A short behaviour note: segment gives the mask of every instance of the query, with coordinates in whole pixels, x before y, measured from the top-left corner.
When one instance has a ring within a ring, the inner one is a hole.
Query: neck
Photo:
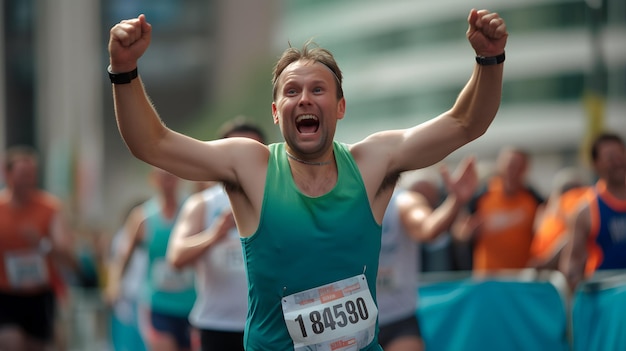
[[[613,183],[607,182],[606,185],[606,191],[616,198],[621,200],[625,200],[626,198],[626,186],[625,184],[620,182],[618,183]]]
[[[291,154],[287,151],[285,150],[286,153],[289,158],[300,163],[308,165],[318,166],[322,166],[331,164],[332,161],[314,162],[300,159]]]
[[[15,206],[20,206],[28,202],[34,192],[32,189],[9,189],[8,192],[10,199],[11,203]]]

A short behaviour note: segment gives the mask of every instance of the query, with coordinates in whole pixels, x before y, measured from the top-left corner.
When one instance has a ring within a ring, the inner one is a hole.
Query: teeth
[[[318,118],[316,116],[312,115],[302,115],[297,117],[296,122],[298,122],[298,123],[305,120],[313,120],[317,121]]]

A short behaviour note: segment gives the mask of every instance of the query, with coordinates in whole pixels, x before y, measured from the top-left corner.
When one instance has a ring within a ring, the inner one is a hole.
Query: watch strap
[[[505,54],[504,51],[501,55],[487,57],[483,56],[476,56],[476,62],[481,65],[495,65],[503,63],[505,60]]]
[[[138,77],[138,69],[136,68],[129,72],[119,73],[113,73],[111,69],[111,68],[110,64],[107,69],[108,75],[110,80],[112,84],[128,84],[134,79]]]

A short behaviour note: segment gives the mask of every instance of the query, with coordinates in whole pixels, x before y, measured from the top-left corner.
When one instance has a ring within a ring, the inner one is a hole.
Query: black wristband
[[[502,54],[495,56],[488,57],[480,56],[476,56],[476,62],[481,65],[495,65],[503,63],[505,60],[505,53],[503,52]]]
[[[113,73],[111,70],[111,66],[109,65],[107,69],[108,75],[110,80],[112,84],[126,84],[130,83],[133,79],[137,78],[138,74],[138,69],[136,68],[133,70],[129,72],[121,73]]]

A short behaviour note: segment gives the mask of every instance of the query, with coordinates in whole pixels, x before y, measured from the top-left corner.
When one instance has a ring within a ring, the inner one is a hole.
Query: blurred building
[[[311,38],[334,53],[344,74],[344,86],[347,102],[347,112],[338,129],[337,138],[353,143],[371,132],[386,129],[407,127],[431,118],[449,108],[471,73],[474,63],[474,53],[465,36],[470,7],[490,9],[506,19],[510,37],[507,45],[503,101],[496,120],[485,136],[451,155],[452,160],[471,152],[482,158],[494,157],[500,147],[509,144],[517,145],[533,152],[534,178],[550,183],[549,177],[562,165],[577,162],[579,149],[587,134],[601,128],[610,128],[626,136],[626,3],[622,0],[482,0],[471,2],[455,0],[429,1],[394,0],[390,1],[360,0],[326,1],[316,0],[285,1],[286,10],[275,46],[280,49],[289,41],[297,46]]]
[[[221,1],[189,0],[182,2],[174,0],[0,0],[0,68],[0,143],[3,147],[18,144],[29,144],[37,147],[42,155],[44,187],[66,200],[68,207],[75,220],[109,227],[119,224],[122,208],[151,192],[145,176],[149,167],[131,156],[118,133],[113,111],[110,83],[107,76],[109,29],[117,22],[144,13],[153,27],[152,45],[139,62],[139,70],[148,92],[165,123],[175,129],[184,131],[198,119],[203,119],[213,105],[224,104],[223,100],[247,82],[257,61],[270,60],[274,18],[278,13],[275,1],[260,2],[249,0]],[[249,105],[239,93],[239,105]],[[269,69],[264,69],[268,84],[271,76]],[[264,111],[269,111],[270,91]],[[210,130],[199,135],[212,135]]]
[[[150,192],[145,180],[146,165],[131,157],[117,131],[113,113],[110,85],[106,75],[108,30],[118,21],[145,13],[155,29],[151,46],[138,67],[148,91],[165,122],[174,129],[193,133],[212,128],[219,122],[212,114],[227,116],[244,111],[270,123],[271,64],[287,45],[299,46],[310,37],[334,53],[344,73],[347,115],[338,125],[337,139],[351,143],[376,130],[407,127],[435,116],[451,106],[474,66],[474,54],[465,37],[466,19],[471,6],[499,12],[507,20],[509,32],[503,102],[496,120],[485,136],[451,155],[453,161],[470,152],[488,160],[505,144],[516,144],[534,153],[533,177],[546,180],[560,167],[578,162],[578,151],[586,135],[600,128],[610,128],[626,136],[626,3],[622,0],[480,0],[472,4],[458,0],[427,1],[387,0],[208,1],[200,0],[0,0],[0,132],[0,145],[23,143],[38,146],[45,162],[45,186],[68,201],[74,213],[89,220],[116,222],[126,205]],[[268,85],[257,88],[259,79]]]

